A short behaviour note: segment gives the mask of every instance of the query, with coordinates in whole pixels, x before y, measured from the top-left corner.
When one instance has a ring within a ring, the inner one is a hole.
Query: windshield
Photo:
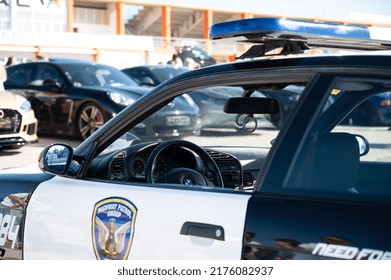
[[[109,146],[101,153],[102,155],[116,150],[119,149],[130,146],[134,141],[140,140],[137,136],[129,132],[127,132],[118,138]]]
[[[235,143],[235,146],[247,146],[269,148],[297,102],[304,87],[302,86],[287,85],[283,88],[278,90],[257,90],[251,93],[251,98],[270,98],[280,101],[281,111],[276,114],[242,114],[228,113],[224,112],[224,107],[230,97],[242,97],[244,91],[242,87],[223,86],[215,87],[206,87],[198,90],[192,91],[177,97],[171,102],[141,122],[129,131],[143,141],[159,141],[172,138],[179,139],[179,138],[194,142],[203,146],[229,146]]]
[[[75,87],[90,86],[109,86],[114,87],[133,86],[137,86],[137,83],[132,79],[120,71],[115,68],[106,65],[92,64],[75,64],[71,65],[61,65],[66,75]]]

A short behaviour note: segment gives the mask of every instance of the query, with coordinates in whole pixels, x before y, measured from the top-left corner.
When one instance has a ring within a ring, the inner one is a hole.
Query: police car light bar
[[[378,50],[391,49],[391,34],[387,40],[375,39],[371,39],[371,30],[366,26],[330,23],[290,19],[270,18],[251,18],[246,19],[217,23],[211,26],[209,38],[212,40],[231,38],[235,39],[239,42],[258,44],[244,57],[252,57],[266,55],[267,52],[278,47],[283,47],[285,51],[280,54],[300,53],[307,49],[309,46],[363,50]]]
[[[251,18],[249,19],[238,20],[219,23],[212,25],[210,31],[210,38],[213,40],[225,38],[243,36],[250,40],[255,38],[272,37],[276,38],[283,36],[300,36],[304,38],[345,39],[357,41],[361,42],[370,40],[370,36],[368,28],[365,26],[344,25],[338,24],[287,19],[271,18]]]

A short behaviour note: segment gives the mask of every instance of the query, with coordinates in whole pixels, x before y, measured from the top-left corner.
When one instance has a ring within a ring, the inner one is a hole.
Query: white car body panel
[[[24,259],[96,259],[94,252],[94,243],[92,237],[92,219],[95,203],[109,197],[122,197],[131,201],[138,209],[134,230],[133,240],[128,259],[240,259],[242,252],[244,224],[247,206],[250,194],[218,193],[202,191],[182,190],[166,188],[157,188],[144,185],[137,186],[70,179],[58,176],[41,184],[34,192],[27,208],[24,237]],[[224,241],[188,235],[180,235],[181,226],[186,222],[196,222],[222,226],[226,235]]]
[[[4,114],[4,110],[12,110],[17,111],[21,116],[21,122],[19,130],[14,132],[0,133],[0,148],[3,141],[3,146],[10,146],[12,142],[14,147],[16,145],[23,146],[25,142],[29,143],[31,142],[35,142],[38,140],[37,131],[38,122],[32,109],[25,111],[20,108],[23,103],[28,101],[26,98],[14,93],[10,91],[2,90],[4,91],[0,91],[0,126],[5,125],[5,118],[3,121]],[[19,138],[20,143],[14,142],[6,139]],[[29,126],[34,126],[34,131],[29,131]],[[9,143],[6,141],[10,141]]]

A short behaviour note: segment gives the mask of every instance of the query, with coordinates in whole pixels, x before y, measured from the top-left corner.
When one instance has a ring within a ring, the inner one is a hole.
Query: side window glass
[[[133,80],[139,84],[144,85],[156,85],[153,79],[147,71],[141,70],[132,70],[130,73],[131,76]]]
[[[292,171],[284,186],[285,190],[291,193],[325,197],[361,199],[365,200],[376,198],[387,199],[391,198],[391,139],[390,135],[391,121],[391,92],[374,92],[374,88],[381,88],[381,85],[390,81],[374,81],[369,79],[358,82],[337,82],[330,93],[330,97],[323,112],[315,123],[293,165]],[[330,132],[329,128],[338,122]]]
[[[151,76],[147,73],[145,73],[141,78],[140,76],[139,80],[142,85],[156,85],[156,84]]]
[[[198,88],[177,97],[156,112],[129,129],[128,133],[119,138],[95,159],[96,163],[104,161],[106,166],[93,163],[89,172],[92,177],[108,180],[127,183],[135,182],[167,187],[174,185],[182,189],[197,189],[201,190],[253,192],[258,175],[262,172],[263,164],[280,130],[279,126],[285,124],[305,86],[299,87],[294,83],[276,87],[273,82],[269,88],[266,84],[262,90],[247,90],[242,87],[224,86]],[[113,167],[120,162],[120,168]],[[278,105],[282,110],[275,110]],[[171,138],[176,140],[170,143]],[[246,98],[241,98],[246,93]],[[262,104],[268,107],[259,106]]]
[[[30,66],[32,67],[13,67],[12,69],[8,68],[7,71],[7,83],[14,85],[21,86],[27,85],[29,82],[32,72],[32,68],[34,67]]]
[[[61,77],[59,72],[53,67],[49,65],[45,64],[41,64],[37,66],[37,67],[34,78],[32,82],[33,85],[37,85],[39,86],[43,85],[44,82],[53,82],[62,84],[63,83],[63,79]]]
[[[391,104],[391,92],[382,92],[375,95],[370,96],[360,103],[352,112],[344,123],[336,127],[333,131],[343,131],[359,136],[359,145],[361,152],[359,167],[359,172],[356,187],[357,192],[362,195],[371,195],[386,197],[391,197]]]
[[[131,74],[134,78],[135,80],[136,78],[138,82],[140,82],[143,76],[143,72],[141,70],[139,71],[135,70],[131,72]]]

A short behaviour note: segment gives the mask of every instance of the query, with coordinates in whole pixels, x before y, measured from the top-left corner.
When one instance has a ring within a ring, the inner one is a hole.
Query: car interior
[[[280,114],[284,105],[277,94],[272,98],[252,96],[253,89],[260,90],[267,90],[276,92],[294,84],[284,83],[244,87],[242,97],[227,98],[224,106],[211,106],[209,114],[214,114],[216,110],[223,115],[237,115],[231,129],[211,129],[195,135],[169,139],[137,137],[137,130],[129,130],[93,159],[87,175],[90,179],[123,183],[152,184],[174,188],[194,188],[192,189],[254,192],[256,182],[262,173],[273,146],[286,126],[300,125],[299,121],[295,122],[288,118],[280,130],[269,121],[272,114]],[[344,124],[343,120],[362,102],[374,95],[388,91],[389,81],[368,79],[359,80],[342,78],[336,80],[323,103],[306,136],[302,138],[300,146],[289,165],[289,171],[279,192],[286,192],[290,194],[338,197],[345,195],[350,197],[391,195],[390,189],[391,177],[389,170],[391,165],[391,155],[385,153],[387,147],[391,145],[388,126],[381,124],[369,127]],[[307,94],[305,89],[288,112],[293,115],[298,106],[302,106],[300,96]],[[301,81],[295,85],[305,85]]]

